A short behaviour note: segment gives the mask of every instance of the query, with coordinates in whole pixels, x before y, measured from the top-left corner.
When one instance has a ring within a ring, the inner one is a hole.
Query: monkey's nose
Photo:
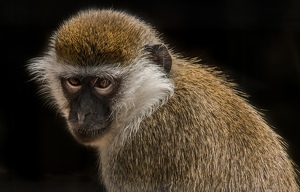
[[[81,124],[84,122],[85,118],[91,114],[91,112],[78,112],[77,115],[78,119],[78,123]]]

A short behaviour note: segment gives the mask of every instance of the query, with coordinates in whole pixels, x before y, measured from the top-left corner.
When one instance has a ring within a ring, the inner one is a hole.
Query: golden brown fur
[[[158,39],[154,38],[153,34],[155,34],[154,30],[149,26],[135,18],[121,12],[116,12],[109,10],[100,11],[94,10],[80,12],[79,14],[66,22],[58,29],[56,42],[55,43],[55,48],[58,58],[66,61],[71,64],[87,64],[112,63],[129,64],[131,60],[139,54],[145,44],[150,43],[144,40],[149,40],[152,42],[158,42]]]
[[[279,136],[273,132],[257,112],[242,98],[238,96],[236,91],[232,88],[233,84],[226,83],[223,78],[218,77],[206,68],[193,64],[189,61],[174,58],[172,73],[176,85],[175,93],[169,101],[141,123],[140,128],[135,136],[129,140],[121,151],[108,162],[104,159],[102,170],[104,180],[112,191],[233,191],[267,191],[271,192],[280,191],[299,191],[295,178],[295,174],[292,163],[284,150]]]

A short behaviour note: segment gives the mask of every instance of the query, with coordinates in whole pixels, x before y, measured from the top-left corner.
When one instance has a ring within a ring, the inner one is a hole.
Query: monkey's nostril
[[[78,117],[78,121],[79,123],[83,123],[84,119],[91,114],[91,112],[85,113],[78,113],[80,112],[77,113]]]

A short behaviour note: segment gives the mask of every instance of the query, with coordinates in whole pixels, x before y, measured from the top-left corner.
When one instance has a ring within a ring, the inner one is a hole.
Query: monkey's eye
[[[69,78],[67,79],[70,85],[75,86],[79,86],[81,84],[79,79],[77,78]]]
[[[111,85],[111,81],[105,78],[98,78],[95,84],[95,87],[99,88],[104,89],[110,86]]]

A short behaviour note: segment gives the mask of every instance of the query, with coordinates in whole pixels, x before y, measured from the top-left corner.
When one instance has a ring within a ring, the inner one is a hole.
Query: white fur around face
[[[157,65],[146,59],[141,58],[135,61],[129,66],[123,67],[117,64],[109,64],[94,66],[77,66],[59,62],[56,58],[54,50],[52,49],[43,57],[34,59],[28,67],[35,80],[41,84],[41,93],[49,100],[52,105],[57,107],[60,112],[66,117],[69,115],[68,102],[64,96],[61,85],[61,78],[67,78],[75,76],[95,76],[100,77],[105,76],[109,76],[116,79],[120,79],[120,84],[118,92],[114,99],[113,106],[111,106],[113,119],[111,130],[107,135],[107,138],[102,138],[101,140],[90,144],[98,146],[101,148],[107,148],[109,144],[122,145],[128,136],[132,135],[138,130],[140,122],[145,118],[152,114],[152,112],[165,103],[172,95],[174,91],[173,81],[167,77],[161,68]]]

